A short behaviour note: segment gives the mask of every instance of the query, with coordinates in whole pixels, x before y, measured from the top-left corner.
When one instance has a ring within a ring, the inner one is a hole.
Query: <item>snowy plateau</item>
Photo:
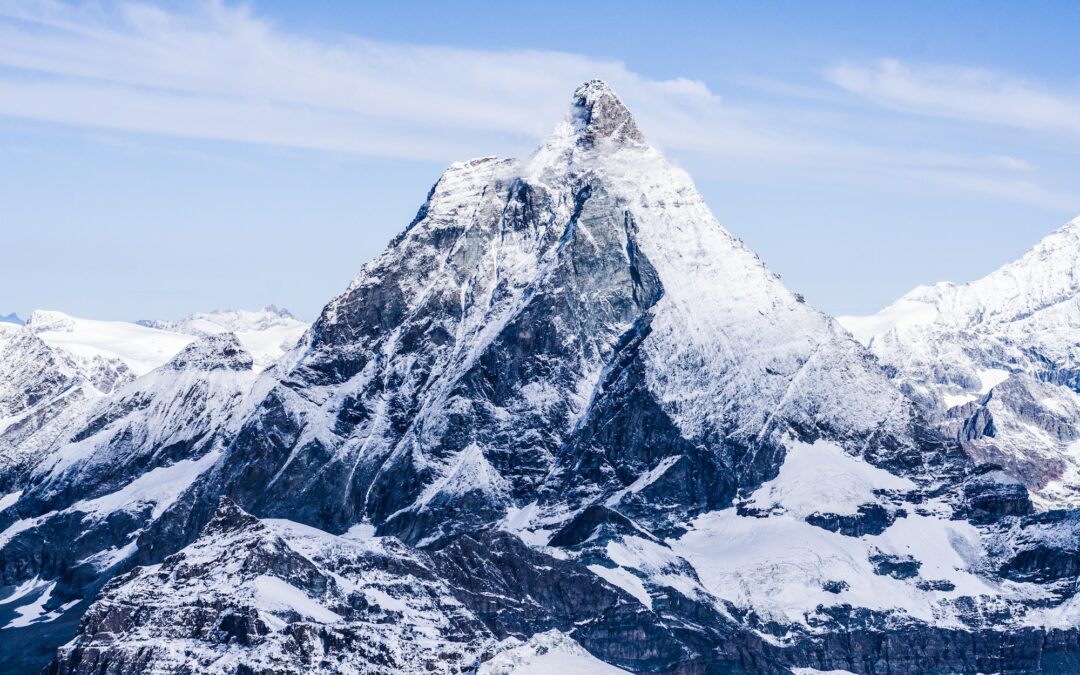
[[[1025,256],[978,282],[918,288],[875,316],[831,318],[805,303],[714,218],[688,176],[652,147],[614,91],[596,79],[575,90],[567,116],[527,160],[480,158],[451,165],[432,187],[414,219],[308,326],[282,310],[207,312],[178,321],[104,322],[44,311],[0,323],[0,671],[76,674],[201,673],[717,674],[722,673],[1075,673],[1080,663],[1080,219],[1047,237]]]

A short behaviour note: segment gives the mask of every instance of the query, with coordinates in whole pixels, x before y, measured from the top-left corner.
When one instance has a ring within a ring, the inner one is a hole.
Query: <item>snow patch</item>
[[[978,372],[978,376],[980,380],[981,386],[979,393],[983,395],[987,394],[992,389],[1003,382],[1008,379],[1011,373],[1007,370],[999,369],[983,369]]]
[[[23,595],[42,589],[39,596],[29,603],[15,609],[17,616],[7,623],[3,628],[5,629],[26,627],[32,624],[46,623],[54,620],[79,603],[82,600],[77,599],[64,604],[51,611],[45,611],[45,605],[50,601],[57,582],[52,582],[47,584],[36,585]],[[4,604],[12,602],[15,598],[9,598],[4,600]]]
[[[591,655],[573,639],[556,630],[534,635],[526,643],[514,638],[507,639],[497,647],[498,651],[494,657],[480,665],[476,675],[624,675],[629,672],[604,662]]]
[[[158,467],[140,476],[119,490],[95,499],[83,500],[73,505],[72,509],[103,516],[128,506],[141,503],[154,503],[152,518],[158,518],[192,482],[215,462],[220,455],[220,451],[214,450],[197,459],[185,459],[164,467]]]
[[[776,478],[765,483],[751,495],[748,505],[767,511],[781,511],[801,519],[815,513],[828,513],[840,515],[853,515],[858,513],[858,506],[876,502],[875,490],[908,491],[916,487],[912,481],[892,474],[870,464],[861,458],[849,455],[838,445],[828,441],[818,440],[811,444],[790,440],[786,444],[788,452]]]
[[[260,575],[250,582],[255,592],[255,596],[260,607],[276,610],[292,611],[302,616],[310,618],[322,623],[335,623],[342,620],[341,616],[325,607],[302,591],[292,586],[280,578],[266,575]]]
[[[641,580],[629,571],[621,567],[610,568],[602,565],[589,565],[588,569],[608,582],[617,587],[621,588],[637,599],[648,608],[652,610],[652,599]]]
[[[663,459],[652,469],[639,476],[634,482],[625,488],[613,494],[605,503],[608,506],[614,506],[618,504],[625,495],[639,492],[657,480],[681,458],[680,456],[670,456]]]
[[[9,493],[0,498],[0,511],[3,511],[18,501],[22,494],[21,490],[15,492]]]

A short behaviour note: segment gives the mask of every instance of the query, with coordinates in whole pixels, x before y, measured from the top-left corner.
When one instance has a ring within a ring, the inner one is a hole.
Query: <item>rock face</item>
[[[532,157],[523,162],[485,158],[453,165],[436,183],[414,221],[330,303],[296,348],[255,381],[250,358],[233,339],[211,335],[126,390],[38,470],[0,521],[0,559],[8,585],[57,579],[42,610],[93,597],[73,641],[66,638],[50,668],[57,673],[513,672],[540,659],[550,671],[581,663],[588,671],[676,673],[774,673],[803,668],[873,673],[1070,671],[1078,665],[1076,573],[1080,540],[1074,512],[1035,513],[1025,486],[995,467],[980,467],[892,382],[872,356],[832,320],[804,303],[714,219],[687,176],[650,147],[625,106],[602,81],[576,90],[568,116]],[[72,536],[79,552],[52,559],[48,543]],[[995,424],[972,422],[963,433],[986,435]]]
[[[900,385],[947,435],[961,443],[977,462],[1000,465],[1030,488],[1038,504],[1047,508],[1080,506],[1080,338],[1080,217],[1043,239],[1021,258],[970,284],[941,283],[913,290],[875,316],[840,318],[843,323],[872,350]]]
[[[84,368],[63,351],[53,349],[28,329],[0,332],[0,492],[7,494],[15,492],[25,481],[27,473],[44,457],[55,449],[58,438],[77,426],[92,403],[134,377],[122,364],[110,364],[102,359],[91,360]]]
[[[19,628],[29,629],[54,621],[77,606],[83,608],[109,576],[132,566],[137,537],[204,471],[220,456],[228,435],[229,422],[255,378],[250,355],[243,351],[235,337],[228,334],[203,338],[189,345],[163,366],[121,388],[114,396],[96,400],[50,454],[38,458],[23,476],[20,486],[0,511],[0,585],[14,588],[5,602],[26,619],[8,621],[0,633],[0,652],[5,657],[18,656],[11,651]],[[12,670],[12,663],[4,661],[5,670]]]

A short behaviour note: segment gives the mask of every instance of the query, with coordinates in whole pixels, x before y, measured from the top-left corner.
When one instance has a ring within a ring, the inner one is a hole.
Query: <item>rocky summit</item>
[[[225,316],[194,316],[182,327],[193,340],[168,361],[103,393],[81,369],[23,327],[0,333],[0,353],[35,365],[0,384],[2,424],[54,430],[47,443],[2,445],[0,520],[0,645],[6,670],[63,673],[620,673],[769,673],[831,671],[876,674],[1027,672],[1063,673],[1080,671],[1080,514],[1029,490],[1046,485],[978,440],[1008,422],[991,402],[1038,400],[1047,383],[1077,391],[1070,353],[1006,387],[947,408],[929,404],[974,388],[978,369],[1004,368],[1000,359],[965,362],[922,388],[919,368],[905,369],[785,288],[757,256],[718,223],[686,174],[651,146],[628,109],[605,83],[593,80],[576,89],[567,116],[526,160],[482,158],[451,165],[434,185],[413,221],[330,302],[296,346],[263,371]],[[1010,331],[1007,355],[1046,356],[1043,324],[1003,310],[992,316],[1040,330]],[[69,391],[80,396],[79,414],[33,412]],[[275,311],[265,325],[292,327],[295,319]],[[962,301],[939,301],[942,315]],[[947,327],[958,337],[971,323]]]

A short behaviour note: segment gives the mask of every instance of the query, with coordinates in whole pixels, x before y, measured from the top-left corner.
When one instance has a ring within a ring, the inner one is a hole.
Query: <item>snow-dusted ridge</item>
[[[1080,278],[1080,221],[1078,217],[1044,238],[1021,257],[981,279],[966,284],[942,283],[916,288],[879,313],[868,317],[840,317],[840,321],[871,349],[902,385],[949,434],[961,441],[977,460],[1003,465],[1034,491],[1040,504],[1046,507],[1080,505],[1079,458],[1071,449],[1080,438]]]
[[[191,336],[211,335],[228,332],[234,333],[248,352],[252,354],[256,369],[261,370],[271,365],[286,352],[292,349],[308,328],[308,324],[296,319],[288,310],[271,305],[259,310],[221,310],[194,313],[178,321],[152,320],[138,321],[139,325]]]

